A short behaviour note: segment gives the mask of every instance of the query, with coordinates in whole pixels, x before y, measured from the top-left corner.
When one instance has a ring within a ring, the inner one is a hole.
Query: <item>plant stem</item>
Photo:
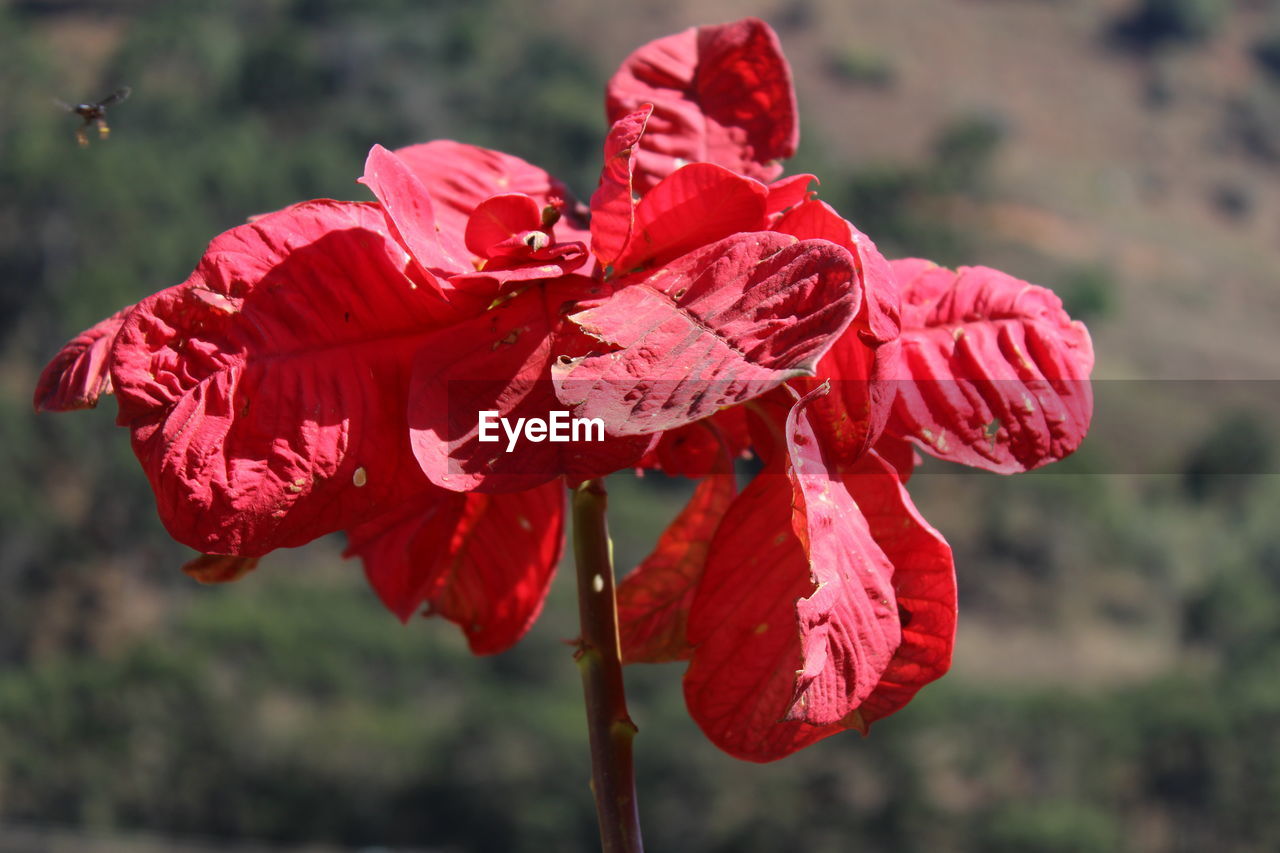
[[[573,493],[573,524],[581,632],[575,659],[582,674],[592,763],[592,789],[595,799],[604,853],[641,853],[642,846],[634,778],[632,746],[637,729],[627,711],[622,673],[611,543],[606,522],[607,494],[602,479],[594,479],[581,484]]]

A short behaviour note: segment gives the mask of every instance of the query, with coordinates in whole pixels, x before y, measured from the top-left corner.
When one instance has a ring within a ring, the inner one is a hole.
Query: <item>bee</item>
[[[55,103],[66,111],[80,116],[84,122],[75,131],[78,144],[85,148],[89,143],[87,128],[96,124],[100,139],[106,139],[111,131],[106,119],[106,108],[125,100],[131,93],[131,87],[121,87],[97,102],[72,105],[56,99]]]

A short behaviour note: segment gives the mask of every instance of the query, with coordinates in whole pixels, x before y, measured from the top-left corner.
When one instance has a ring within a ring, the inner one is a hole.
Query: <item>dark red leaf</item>
[[[204,552],[256,557],[277,547],[298,545],[385,512],[429,487],[414,463],[404,421],[410,360],[432,329],[457,319],[453,310],[416,279],[415,267],[378,205],[320,201],[292,207],[216,237],[189,280],[145,299],[125,319],[112,352],[112,378],[120,403],[119,423],[132,428],[134,449],[155,490],[161,519],[175,539]]]
[[[721,411],[711,417],[663,433],[651,456],[643,462],[642,467],[658,467],[668,475],[701,478],[717,470],[726,451],[730,459],[736,459],[751,445],[745,407],[735,406]]]
[[[655,109],[637,153],[636,183],[642,193],[687,162],[711,162],[760,180],[772,180],[782,168],[774,161],[793,156],[798,140],[797,110],[791,74],[775,33],[761,20],[748,18],[730,24],[695,28],[646,44],[629,56],[607,86],[606,108],[611,123],[649,102]]]
[[[371,584],[389,608],[405,621],[425,603],[430,615],[439,615],[462,626],[474,654],[492,654],[506,650],[524,634],[540,612],[563,547],[563,487],[554,482],[529,491],[503,495],[439,493],[410,504],[352,531],[347,556],[361,556]]]
[[[375,518],[347,530],[348,544],[344,557],[359,556],[363,563],[367,580],[385,606],[403,622],[407,622],[438,589],[442,582],[442,562],[448,564],[453,537],[467,505],[467,495],[440,489],[431,489]]]
[[[564,488],[558,481],[528,491],[512,494],[467,494],[467,507],[452,547],[454,554],[442,589],[431,598],[431,612],[459,624],[467,635],[473,654],[491,654],[504,651],[520,639],[538,617],[563,550]]]
[[[113,393],[109,369],[109,352],[124,318],[134,307],[129,306],[78,335],[65,345],[43,370],[38,381],[34,397],[35,411],[68,411],[96,407],[101,395]]]
[[[809,406],[808,417],[822,438],[824,449],[839,466],[851,464],[876,443],[882,436],[890,416],[898,385],[896,374],[901,345],[896,340],[871,347],[852,325],[825,355],[819,365],[817,378],[795,381],[796,388],[807,393],[825,382],[831,389],[830,393],[817,398]]]
[[[687,505],[662,534],[653,552],[621,582],[617,590],[619,627],[624,663],[647,662],[655,663],[687,659],[692,652],[686,636],[688,613],[701,578],[713,534],[736,494],[736,484],[726,459],[719,472],[711,474],[701,481]]]
[[[651,433],[674,428],[716,413],[718,409],[756,397],[790,377],[808,374],[857,312],[859,293],[850,256],[844,249],[825,241],[800,241],[770,231],[733,236],[680,258],[640,283],[624,287],[600,304],[569,317],[588,334],[621,350],[557,362],[552,371],[559,399],[583,417],[601,417],[610,431],[620,435]]]
[[[903,346],[899,386],[889,430],[914,441],[925,451],[937,457],[1003,473],[1029,470],[1073,453],[1087,433],[1092,413],[1092,393],[1088,378],[1093,365],[1093,350],[1085,326],[1070,320],[1054,293],[986,267],[961,268],[957,273],[916,260],[894,262],[903,295]]]

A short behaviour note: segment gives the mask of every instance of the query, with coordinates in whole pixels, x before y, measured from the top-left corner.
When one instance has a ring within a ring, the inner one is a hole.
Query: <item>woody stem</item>
[[[611,543],[606,522],[607,494],[602,479],[593,479],[574,489],[572,507],[581,635],[575,657],[581,673],[584,690],[592,765],[592,784],[604,853],[641,853],[642,846],[634,777],[632,746],[637,729],[627,711],[622,673]]]

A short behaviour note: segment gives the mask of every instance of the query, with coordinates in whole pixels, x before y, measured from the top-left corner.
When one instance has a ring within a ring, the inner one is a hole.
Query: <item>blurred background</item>
[[[645,832],[652,851],[1275,851],[1280,845],[1280,487],[1276,465],[1272,381],[1280,376],[1280,10],[1277,0],[815,0],[708,2],[231,0],[227,2],[12,0],[0,5],[0,683],[0,851],[589,851],[597,845],[577,672],[564,641],[577,633],[571,573],[562,573],[539,625],[512,653],[473,659],[453,625],[419,621],[404,627],[382,609],[335,538],[271,556],[257,573],[230,587],[199,588],[177,570],[190,554],[167,540],[113,409],[36,418],[29,403],[39,369],[67,338],[123,305],[187,277],[211,237],[255,214],[310,197],[368,198],[354,181],[373,142],[393,147],[443,137],[504,149],[546,167],[587,198],[595,183],[603,134],[602,86],[618,62],[645,39],[755,13],[777,28],[796,73],[805,142],[789,169],[821,175],[821,193],[894,256],[926,255],[946,264],[985,263],[1052,287],[1092,330],[1098,355],[1100,436],[1058,469],[1010,479],[930,467],[911,482],[918,505],[956,548],[962,617],[954,671],[866,737],[839,735],[773,766],[744,765],[714,750],[683,711],[679,666],[629,668]],[[690,490],[687,482],[614,476],[611,515],[621,570],[638,562]],[[125,84],[133,97],[111,109],[112,138],[77,147],[74,118],[51,101],[88,101]]]

